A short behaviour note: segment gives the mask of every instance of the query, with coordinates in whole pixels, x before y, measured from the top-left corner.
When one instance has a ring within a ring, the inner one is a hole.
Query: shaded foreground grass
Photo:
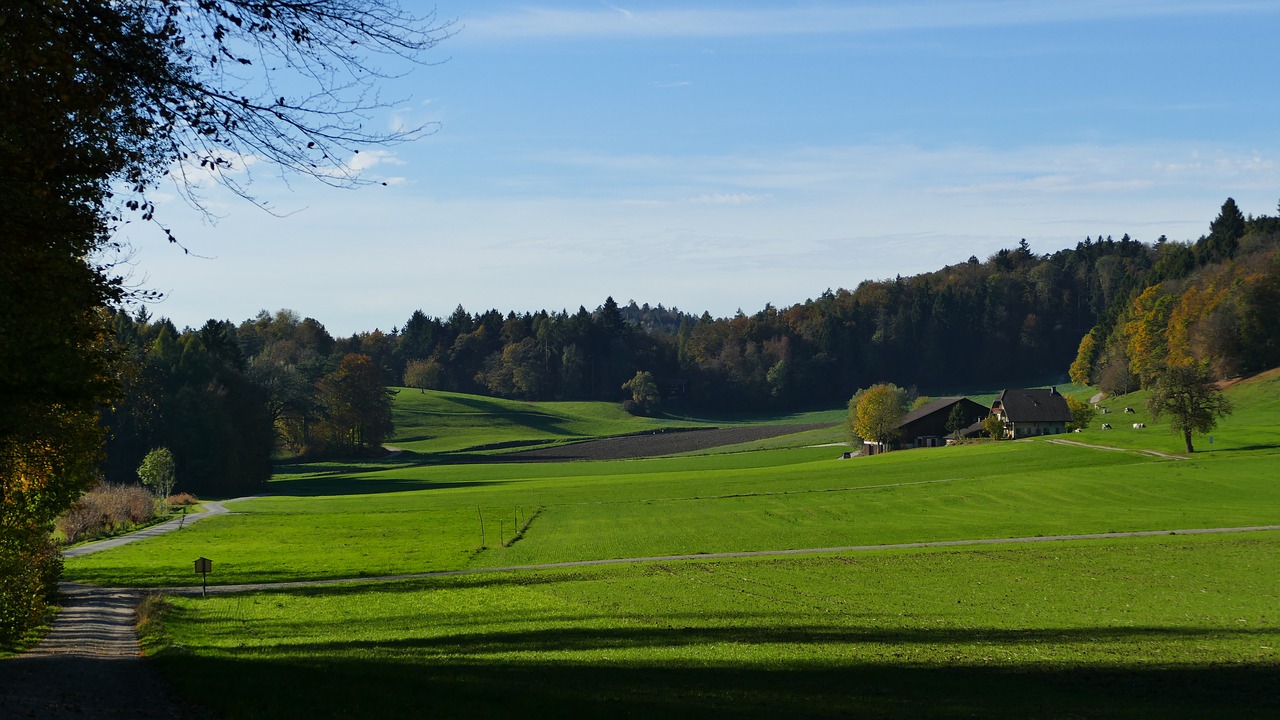
[[[1280,532],[1231,537],[1167,537],[1022,547],[883,552],[869,555],[663,563],[445,578],[394,584],[315,588],[207,598],[175,598],[161,634],[150,639],[158,665],[181,687],[234,688],[234,692],[201,693],[202,701],[230,717],[564,716],[777,717],[1265,717],[1280,713],[1280,634],[1275,615],[1280,595]]]

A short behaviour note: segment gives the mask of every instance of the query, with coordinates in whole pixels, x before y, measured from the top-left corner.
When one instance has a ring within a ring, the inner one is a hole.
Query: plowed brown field
[[[767,425],[673,431],[659,431],[649,434],[600,439],[573,444],[507,454],[501,457],[506,460],[525,461],[611,460],[664,456],[772,438],[804,431],[831,427],[826,424],[808,424],[804,425]]]

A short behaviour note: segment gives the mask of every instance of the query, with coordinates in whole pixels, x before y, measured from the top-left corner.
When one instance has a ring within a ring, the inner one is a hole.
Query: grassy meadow
[[[1249,533],[644,563],[260,591],[205,598],[169,598],[170,608],[146,633],[151,655],[179,687],[193,681],[237,691],[202,695],[212,708],[231,717],[400,716],[428,711],[444,716],[559,715],[970,717],[1231,717],[1276,714],[1280,681],[1276,611],[1280,590],[1280,532]],[[229,504],[236,514],[204,521],[178,533],[67,561],[67,580],[154,588],[194,584],[191,559],[213,558],[212,584],[351,578],[598,559],[1280,523],[1280,376],[1271,374],[1229,388],[1238,410],[1186,460],[1141,451],[1180,452],[1180,439],[1145,415],[1145,399],[1133,394],[1107,404],[1138,409],[1123,426],[1052,438],[1117,448],[1108,450],[1036,440],[977,444],[841,460],[837,428],[684,456],[608,462],[505,463],[488,456],[528,445],[645,431],[653,423],[596,403],[519,403],[409,390],[396,396],[398,454],[374,461],[282,465],[265,497]]]
[[[528,448],[614,435],[624,435],[674,427],[711,427],[712,422],[635,417],[627,413],[617,404],[594,402],[525,402],[438,391],[427,392],[409,388],[394,388],[397,392],[393,409],[393,421],[397,432],[390,445],[420,454],[476,452],[482,453],[514,448]]]

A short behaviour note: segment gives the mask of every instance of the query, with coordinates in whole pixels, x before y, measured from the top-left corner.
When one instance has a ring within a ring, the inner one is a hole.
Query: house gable
[[[1072,415],[1064,397],[1052,387],[1045,389],[1005,389],[992,404],[991,412],[1005,422],[1005,436],[1011,438],[1064,433],[1067,425],[1072,421]]]

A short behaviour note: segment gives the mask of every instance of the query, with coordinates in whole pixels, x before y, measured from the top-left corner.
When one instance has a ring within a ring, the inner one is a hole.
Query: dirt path
[[[0,718],[107,720],[130,718],[180,718],[201,717],[205,714],[193,708],[180,706],[141,656],[135,628],[135,612],[144,591],[135,589],[102,588],[65,583],[59,585],[63,605],[49,634],[33,650],[0,662]],[[128,535],[64,550],[65,557],[77,557],[174,531],[205,518],[229,513],[223,503],[206,501],[204,511],[156,525]]]
[[[59,587],[63,595],[63,607],[49,635],[33,650],[0,663],[0,718],[18,718],[108,720],[131,718],[181,718],[194,716],[193,708],[182,708],[140,655],[134,625],[134,612],[143,592],[138,590],[106,589],[65,584]]]
[[[1174,460],[1187,460],[1187,456],[1170,454],[1148,449],[1134,449],[1092,444],[1062,439],[1050,439],[1045,441],[1054,444],[1075,446],[1108,451],[1139,453]]]

